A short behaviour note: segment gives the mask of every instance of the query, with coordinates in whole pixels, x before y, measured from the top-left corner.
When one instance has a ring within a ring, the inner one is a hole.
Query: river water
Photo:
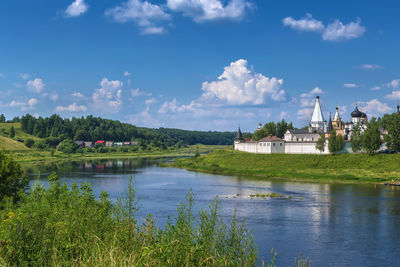
[[[294,266],[294,258],[302,253],[310,258],[311,266],[400,266],[400,189],[375,185],[319,184],[278,181],[279,180],[260,181],[244,177],[214,175],[194,172],[173,168],[159,168],[159,160],[134,159],[130,160],[72,162],[61,164],[55,164],[31,168],[27,171],[33,179],[31,183],[38,182],[47,185],[46,176],[55,170],[66,184],[87,182],[93,185],[94,194],[98,195],[105,189],[113,199],[121,196],[127,185],[129,176],[133,175],[140,200],[141,208],[138,215],[142,217],[150,213],[154,215],[160,227],[165,223],[168,215],[174,216],[178,202],[183,202],[187,193],[192,189],[195,195],[196,209],[205,208],[218,194],[221,204],[223,217],[228,223],[236,208],[238,220],[246,219],[247,226],[253,230],[261,259],[269,260],[271,247],[278,252],[277,266]],[[250,194],[278,193],[290,198],[250,198]],[[37,178],[39,171],[41,178]]]

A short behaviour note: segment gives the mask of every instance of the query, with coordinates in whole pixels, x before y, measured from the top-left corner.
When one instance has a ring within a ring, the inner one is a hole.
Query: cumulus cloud
[[[30,110],[34,109],[38,102],[38,100],[34,98],[32,98],[27,101],[27,102],[16,101],[14,100],[8,105],[11,107],[18,107],[23,111]]]
[[[285,92],[281,87],[283,83],[283,79],[278,79],[274,77],[269,78],[259,73],[256,73],[248,64],[247,60],[239,59],[228,66],[224,68],[224,72],[218,78],[216,81],[208,82],[203,82],[202,87],[203,93],[202,98],[209,99],[213,98],[225,101],[229,104],[261,104],[265,103],[267,99],[271,99],[273,101],[282,101],[286,99]]]
[[[284,18],[282,22],[283,22],[284,26],[286,26],[299,31],[316,32],[323,32],[325,28],[325,27],[322,22],[317,20],[313,18],[311,14],[305,14],[307,15],[303,18],[298,20],[293,19],[292,17],[288,17]]]
[[[384,97],[391,100],[395,100],[399,101],[400,99],[400,91],[392,91],[392,93],[388,95],[387,95]]]
[[[343,87],[348,88],[353,88],[357,87],[357,84],[353,83],[347,83],[343,84]]]
[[[359,69],[368,70],[376,70],[382,68],[382,66],[374,64],[364,64],[358,67]]]
[[[375,86],[370,89],[373,91],[377,91],[381,89],[381,86]]]
[[[394,89],[398,88],[400,84],[400,79],[397,79],[393,80],[391,82],[387,83],[387,87],[390,87]]]
[[[42,79],[38,78],[36,78],[27,82],[27,86],[28,90],[37,93],[41,93],[43,90],[45,86],[45,85]]]
[[[170,15],[164,11],[162,7],[158,5],[153,4],[147,1],[135,0],[128,0],[111,9],[106,10],[105,15],[111,17],[115,22],[124,23],[131,21],[135,22],[139,27],[142,34],[161,34],[165,32],[165,27],[159,24],[166,21],[170,21]]]
[[[22,73],[19,75],[21,79],[22,78],[24,80],[28,80],[31,76],[31,75],[26,73]]]
[[[360,105],[360,109],[365,112],[366,112],[368,116],[373,117],[381,116],[384,114],[392,111],[392,108],[390,107],[385,103],[383,103],[377,99],[372,99],[372,100],[365,102],[361,102]]]
[[[153,97],[152,97],[150,98],[146,100],[145,99],[145,104],[147,105],[151,105],[159,102]]]
[[[248,10],[253,8],[253,5],[249,1],[243,0],[233,0],[229,1],[213,0],[167,0],[167,7],[171,10],[177,12],[181,12],[185,16],[193,18],[194,22],[200,23],[208,21],[223,20],[241,20],[245,15]]]
[[[66,16],[69,17],[77,17],[82,15],[87,12],[87,11],[89,7],[85,2],[85,0],[75,0],[74,2],[69,5],[65,11]]]
[[[178,107],[176,98],[175,98],[171,101],[165,101],[162,105],[158,111],[159,113],[164,114],[168,113],[169,112],[176,112],[178,111]]]
[[[302,93],[300,96],[300,106],[303,107],[310,107],[315,105],[315,100],[314,96],[316,96],[324,93],[324,91],[318,87],[315,87],[314,89],[306,93]]]
[[[313,110],[315,109],[311,108],[303,108],[298,110],[297,115],[298,119],[303,120],[310,120],[312,116]]]
[[[311,14],[307,14],[304,18],[297,20],[291,17],[287,17],[282,20],[283,25],[289,27],[298,31],[316,32],[322,35],[322,39],[328,41],[339,41],[353,39],[363,36],[366,30],[364,26],[361,25],[361,20],[357,19],[355,22],[351,22],[347,24],[343,24],[342,22],[337,19],[335,19],[333,23],[331,23],[326,26],[320,21],[312,18]]]
[[[70,95],[73,97],[78,98],[83,98],[84,96],[82,93],[78,92],[74,92]]]
[[[152,93],[148,93],[144,91],[139,89],[140,88],[135,88],[137,89],[131,89],[131,95],[132,97],[147,96],[152,96]]]
[[[57,101],[59,96],[57,92],[53,91],[54,92],[50,93],[49,98],[54,102],[56,102]]]
[[[123,83],[118,80],[108,80],[107,78],[103,78],[100,84],[101,87],[95,90],[92,96],[93,106],[94,109],[98,109],[104,112],[117,112],[121,109],[122,105],[122,89]]]
[[[83,105],[77,105],[74,101],[74,103],[67,106],[57,106],[55,109],[56,112],[85,112],[87,109],[87,107]]]
[[[127,71],[126,70],[123,74],[124,77],[127,77],[132,76],[130,75],[132,74]]]

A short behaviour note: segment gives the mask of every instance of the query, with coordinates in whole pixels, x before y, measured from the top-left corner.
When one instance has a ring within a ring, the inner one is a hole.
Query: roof
[[[355,110],[351,113],[351,115],[354,119],[354,117],[360,118],[362,116],[362,112],[360,112],[356,104]]]
[[[289,132],[293,134],[306,134],[310,133],[308,129],[288,129]]]
[[[279,137],[270,135],[271,136],[268,136],[259,140],[259,142],[270,142],[277,141],[281,142],[285,141],[280,138]]]
[[[106,141],[100,140],[98,141],[95,142],[97,143],[104,143]]]
[[[238,130],[237,135],[235,140],[240,141],[244,140],[243,139],[243,137],[239,126]]]
[[[319,100],[319,96],[316,97],[316,102],[314,110],[312,117],[311,122],[324,122],[324,120],[320,104]]]

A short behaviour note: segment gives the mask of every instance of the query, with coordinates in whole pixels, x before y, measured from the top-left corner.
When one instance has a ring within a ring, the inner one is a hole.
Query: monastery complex
[[[328,123],[324,118],[319,100],[319,96],[317,96],[315,106],[311,120],[307,129],[289,129],[285,134],[283,139],[275,136],[269,136],[256,141],[248,140],[244,140],[239,126],[237,137],[236,137],[234,144],[234,149],[240,151],[255,153],[265,153],[263,154],[278,153],[307,154],[329,154],[328,143],[328,139],[332,130],[335,129],[337,134],[342,135],[345,141],[345,146],[342,153],[352,153],[351,146],[349,140],[356,124],[358,124],[363,132],[366,128],[366,124],[368,121],[367,115],[359,110],[357,105],[351,114],[352,120],[349,122],[343,122],[339,114],[339,109],[337,106],[333,119],[332,119],[330,114]],[[322,134],[326,137],[325,150],[322,152],[316,148],[316,143]],[[258,129],[261,129],[261,124]]]

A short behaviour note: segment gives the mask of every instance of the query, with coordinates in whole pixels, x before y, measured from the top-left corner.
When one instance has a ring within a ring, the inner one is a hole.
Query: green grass
[[[380,154],[371,156],[364,154],[317,155],[279,154],[254,154],[242,152],[235,152],[231,150],[225,149],[223,150],[217,150],[209,154],[196,158],[190,158],[176,159],[172,166],[198,171],[230,175],[240,175],[256,177],[263,179],[279,178],[289,180],[321,182],[368,183],[380,183],[388,181],[395,177],[400,178],[400,155],[394,154],[390,155],[386,154]]]
[[[35,140],[40,140],[40,138],[28,134],[22,131],[20,123],[0,123],[0,149],[10,150],[15,151],[25,151],[30,150],[22,143],[15,140],[20,139],[26,140],[27,138],[31,138]],[[14,127],[15,132],[15,136],[12,140],[9,137],[10,130],[13,125]]]

